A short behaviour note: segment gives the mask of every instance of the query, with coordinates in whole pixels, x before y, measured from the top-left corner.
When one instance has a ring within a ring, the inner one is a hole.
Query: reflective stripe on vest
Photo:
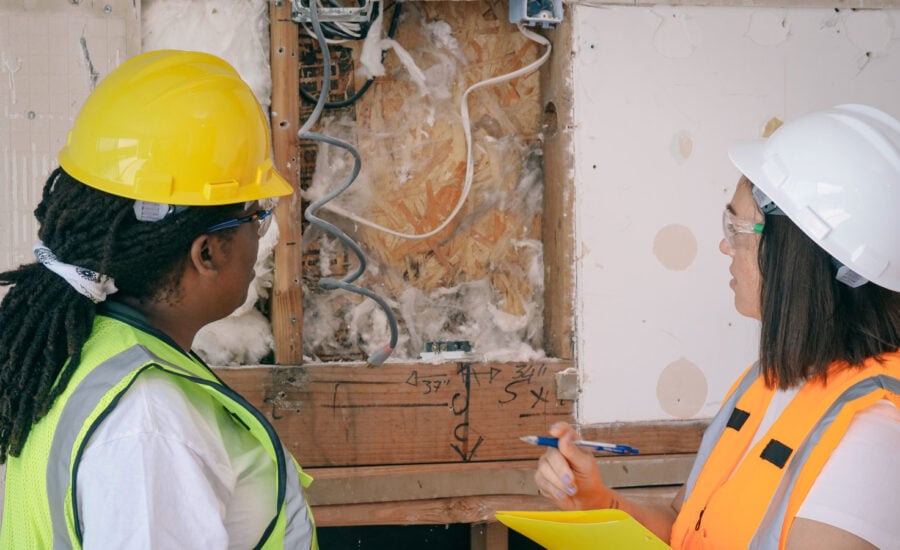
[[[782,533],[788,502],[787,495],[791,495],[798,477],[810,454],[824,432],[832,423],[839,413],[847,403],[881,389],[900,395],[900,379],[879,375],[861,381],[850,387],[831,406],[799,448],[794,451],[794,456],[787,467],[782,481],[776,494],[780,498],[773,498],[761,523],[748,548],[753,549],[761,549],[778,548]]]
[[[143,346],[135,345],[103,362],[86,375],[66,402],[53,438],[47,472],[47,488],[53,531],[54,549],[80,547],[82,538],[77,503],[77,473],[79,461],[91,435],[141,373],[150,368],[157,368],[192,381],[208,392],[228,410],[249,429],[250,424],[258,424],[268,434],[268,441],[259,440],[276,462],[278,479],[276,515],[269,524],[256,548],[282,547],[282,540],[269,540],[281,537],[279,531],[283,528],[283,548],[314,548],[314,527],[301,488],[299,475],[295,462],[286,460],[290,455],[281,444],[269,423],[240,396],[228,388],[212,381],[202,378],[179,366],[162,360]],[[94,421],[79,442],[78,436],[104,396],[129,377],[126,385]]]
[[[855,414],[883,399],[891,400],[900,408],[900,352],[882,355],[883,361],[867,360],[862,368],[832,369],[826,385],[815,381],[805,383],[759,441],[750,445],[775,391],[763,385],[757,364],[750,368],[735,385],[705,434],[694,465],[685,486],[685,501],[672,531],[672,546],[678,548],[716,547],[724,544],[755,549],[773,549],[785,544],[794,518],[824,464],[841,439]]]
[[[752,365],[745,373],[718,412],[704,433],[697,454],[696,458],[685,484],[684,500],[686,501],[692,490],[702,468],[722,434],[727,427],[731,414],[740,398],[760,375],[758,362]]]

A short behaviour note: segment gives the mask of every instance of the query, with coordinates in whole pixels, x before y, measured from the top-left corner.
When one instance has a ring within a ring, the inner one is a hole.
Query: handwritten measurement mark
[[[471,364],[465,363],[458,366],[457,373],[462,377],[464,391],[453,394],[451,410],[455,416],[463,416],[462,421],[455,426],[453,430],[453,438],[461,444],[450,443],[451,448],[462,458],[463,462],[470,462],[474,457],[478,448],[484,440],[483,436],[479,436],[470,450],[469,410],[471,391],[472,369]],[[458,408],[457,401],[462,401],[462,407]]]
[[[446,374],[420,375],[417,371],[413,370],[405,382],[407,384],[416,387],[421,386],[425,388],[423,394],[427,395],[433,393],[450,384],[450,377]]]
[[[519,394],[516,387],[520,385],[530,386],[535,378],[544,376],[547,371],[547,367],[542,364],[539,365],[525,364],[523,365],[515,365],[512,379],[504,388],[505,397],[498,399],[498,404],[505,404],[513,402],[518,398]],[[532,409],[540,401],[548,402],[543,396],[544,392],[544,387],[540,386],[538,395],[533,390],[528,388],[529,392],[538,399],[532,405]]]

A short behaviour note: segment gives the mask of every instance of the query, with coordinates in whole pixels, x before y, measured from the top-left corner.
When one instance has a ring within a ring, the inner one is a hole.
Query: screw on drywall
[[[29,111],[27,114],[27,118],[31,120],[32,120],[36,117],[36,113],[33,111]]]
[[[109,14],[112,12],[112,6],[108,4],[106,5],[105,5],[103,9],[104,13]]]

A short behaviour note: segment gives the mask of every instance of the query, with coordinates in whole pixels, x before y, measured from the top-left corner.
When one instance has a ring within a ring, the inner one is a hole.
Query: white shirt
[[[275,465],[264,449],[250,433],[237,425],[221,404],[202,392],[190,392],[191,400],[181,385],[190,383],[152,370],[141,375],[89,440],[78,470],[78,506],[86,550],[105,548],[151,549],[243,549],[253,547],[275,514]]]
[[[852,420],[845,434],[830,456],[799,509],[797,516],[835,526],[866,540],[882,550],[900,549],[900,464],[900,411],[890,401],[882,400],[858,413]],[[750,447],[768,430],[798,391],[794,389],[776,391]]]

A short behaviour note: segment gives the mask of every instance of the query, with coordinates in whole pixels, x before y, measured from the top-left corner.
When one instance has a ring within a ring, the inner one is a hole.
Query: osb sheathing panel
[[[407,49],[419,68],[426,72],[436,63],[426,25],[438,21],[446,22],[466,59],[456,61],[456,72],[445,90],[451,98],[437,102],[424,96],[391,51],[385,58],[386,75],[379,77],[352,109],[356,145],[364,162],[361,177],[366,182],[369,201],[357,214],[398,232],[423,234],[437,227],[450,215],[460,197],[465,180],[467,147],[459,111],[464,91],[473,84],[529,64],[543,53],[542,47],[524,37],[508,20],[507,2],[456,2],[403,3],[403,18],[394,38]],[[521,253],[522,240],[542,241],[541,207],[520,208],[516,201],[521,199],[519,187],[525,170],[540,169],[541,96],[539,72],[533,74],[471,92],[468,101],[472,135],[474,167],[472,187],[461,211],[448,227],[426,240],[409,240],[359,226],[351,226],[375,268],[365,275],[364,284],[393,299],[410,286],[426,293],[481,279],[490,279],[498,310],[517,316],[525,314],[527,303],[542,298],[527,277],[533,255]],[[318,294],[314,261],[303,267],[312,292]],[[331,265],[332,276],[341,275],[342,266]],[[365,81],[357,76],[357,89]],[[304,164],[313,161],[304,153]]]
[[[469,97],[475,168],[471,192],[456,221],[429,240],[407,240],[367,229],[361,234],[369,249],[396,269],[386,274],[384,282],[390,293],[412,283],[424,292],[486,277],[508,298],[503,307],[509,313],[523,315],[521,300],[531,296],[530,284],[510,274],[527,272],[527,264],[511,269],[522,257],[515,249],[516,239],[540,239],[540,217],[525,218],[515,209],[498,210],[487,205],[488,195],[503,194],[514,195],[521,175],[522,159],[495,141],[513,136],[521,145],[537,144],[540,116],[540,94],[538,73],[475,91]],[[412,81],[385,78],[379,80],[369,100],[361,103],[357,111],[357,124],[374,137],[382,127],[408,127],[408,134],[385,140],[360,141],[360,152],[369,162],[373,180],[379,183],[379,192],[372,197],[371,216],[379,224],[405,232],[422,233],[437,227],[448,216],[459,199],[465,177],[466,144],[458,111],[437,113],[432,127],[424,123],[431,115]],[[416,6],[428,21],[443,20],[449,24],[470,64],[460,67],[460,82],[449,89],[453,105],[459,106],[464,90],[472,84],[525,65],[537,58],[541,50],[508,23],[506,3],[430,3]],[[412,52],[422,48],[426,39],[421,25],[407,24],[398,29],[397,40]],[[419,161],[407,175],[396,173],[395,152],[411,150]],[[423,58],[421,68],[426,69],[429,61]]]

